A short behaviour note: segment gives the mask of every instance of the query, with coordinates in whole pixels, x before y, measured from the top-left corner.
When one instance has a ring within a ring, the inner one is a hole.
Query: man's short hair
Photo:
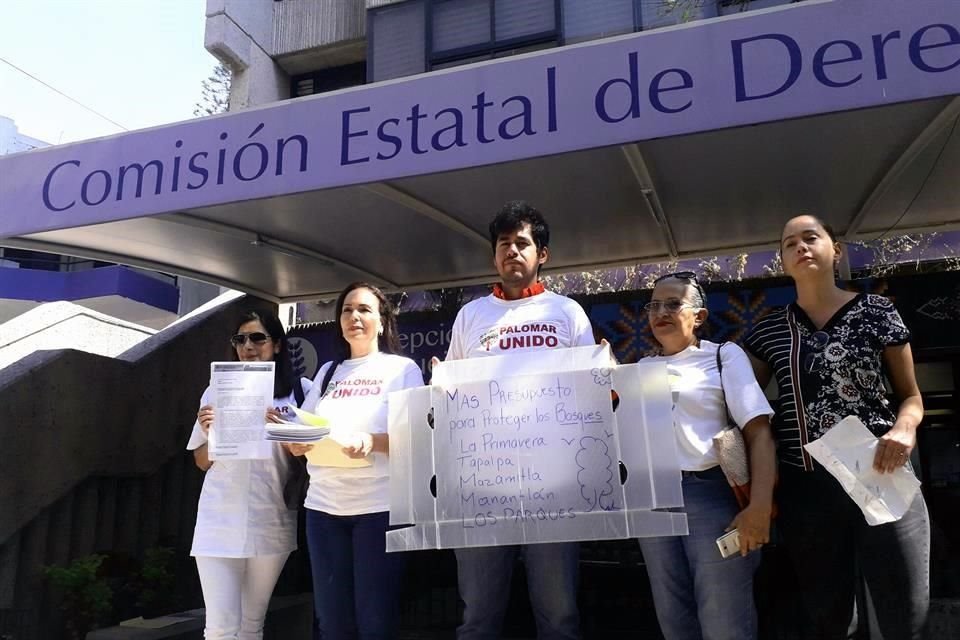
[[[538,251],[548,246],[550,233],[548,224],[541,213],[523,199],[507,202],[489,225],[489,232],[492,249],[496,253],[497,240],[501,235],[514,232],[522,228],[527,222],[531,228],[531,234]]]

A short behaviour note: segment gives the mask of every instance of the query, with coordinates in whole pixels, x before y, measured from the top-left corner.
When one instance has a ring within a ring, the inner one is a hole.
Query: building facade
[[[739,12],[781,6],[798,0],[277,0],[268,3],[239,0],[207,0],[205,47],[233,70],[230,104],[232,110],[379,81],[399,78],[477,62]]]

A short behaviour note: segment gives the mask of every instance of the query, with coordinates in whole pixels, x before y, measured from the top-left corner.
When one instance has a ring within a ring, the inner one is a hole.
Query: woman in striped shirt
[[[744,342],[762,387],[775,377],[780,391],[772,427],[778,442],[780,531],[797,574],[805,627],[802,637],[813,639],[845,639],[853,611],[856,563],[869,588],[884,639],[921,639],[929,602],[929,519],[923,498],[919,492],[907,513],[897,522],[869,527],[860,511],[835,479],[812,460],[802,445],[823,435],[846,416],[857,416],[879,439],[873,468],[887,474],[908,463],[923,413],[920,391],[916,383],[908,331],[892,303],[884,297],[851,293],[836,286],[834,271],[842,250],[831,228],[814,216],[802,215],[788,221],[780,237],[783,269],[796,283],[797,301],[760,319]],[[895,413],[888,404],[883,377],[886,370],[900,403]]]

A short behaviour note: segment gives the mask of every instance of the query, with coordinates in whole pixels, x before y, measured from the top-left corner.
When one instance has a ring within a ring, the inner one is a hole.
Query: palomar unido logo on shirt
[[[338,399],[352,397],[376,396],[382,393],[383,380],[380,378],[349,378],[340,382],[329,392],[329,396],[333,399]]]
[[[543,347],[551,348],[559,346],[556,324],[544,322],[530,322],[517,325],[512,324],[498,326],[484,333],[480,340],[484,348],[489,352],[495,345],[501,350]]]

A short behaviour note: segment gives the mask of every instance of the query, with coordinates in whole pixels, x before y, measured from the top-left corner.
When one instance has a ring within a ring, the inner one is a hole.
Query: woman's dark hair
[[[811,216],[824,230],[827,234],[831,241],[831,242],[836,243],[837,241],[837,235],[834,230],[832,226],[816,216]]]
[[[284,398],[290,395],[294,385],[299,383],[294,373],[288,347],[286,334],[282,324],[276,315],[268,312],[248,310],[242,313],[236,326],[235,334],[242,325],[251,322],[259,322],[264,328],[274,343],[278,343],[280,347],[279,351],[274,354],[275,370],[274,398]]]
[[[549,226],[541,213],[525,201],[521,200],[507,202],[489,225],[489,235],[492,248],[495,254],[498,239],[502,234],[514,232],[522,228],[525,223],[530,224],[532,237],[537,248],[538,252],[549,245]]]
[[[340,331],[337,346],[338,357],[340,361],[350,359],[350,345],[343,336],[340,327],[340,321],[346,296],[356,289],[365,289],[371,292],[378,301],[383,332],[378,338],[378,347],[381,352],[392,354],[400,354],[401,350],[399,342],[396,318],[396,313],[393,306],[389,300],[379,288],[366,282],[355,282],[350,284],[341,292],[336,301],[335,310],[337,326]]]
[[[811,217],[818,225],[822,227],[832,243],[837,243],[837,235],[832,226],[813,214],[799,214],[799,215],[792,217],[791,220],[799,217]],[[782,239],[783,231],[789,222],[789,219],[781,230],[780,250],[782,251],[782,245],[783,243]]]

